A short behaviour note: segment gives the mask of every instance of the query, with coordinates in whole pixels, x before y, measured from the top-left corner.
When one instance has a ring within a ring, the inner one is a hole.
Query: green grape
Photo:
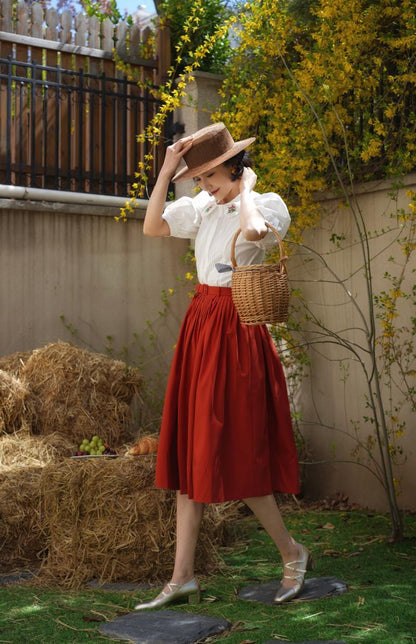
[[[91,439],[85,438],[82,441],[79,446],[79,452],[82,452],[83,454],[96,455],[100,455],[110,453],[115,453],[107,447],[103,439],[97,435],[94,435]]]

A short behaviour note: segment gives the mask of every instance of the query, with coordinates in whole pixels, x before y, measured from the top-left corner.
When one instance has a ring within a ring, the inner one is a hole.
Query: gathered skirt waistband
[[[195,288],[195,293],[199,295],[224,296],[231,296],[231,287],[211,286],[204,284],[198,284]]]

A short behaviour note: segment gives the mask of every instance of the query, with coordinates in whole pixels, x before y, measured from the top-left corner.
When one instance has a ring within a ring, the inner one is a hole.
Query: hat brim
[[[186,167],[182,169],[173,176],[172,182],[178,182],[190,178],[196,177],[201,174],[231,158],[250,145],[255,141],[255,137],[250,137],[250,138],[235,142],[232,147],[225,153],[210,161],[193,168]]]

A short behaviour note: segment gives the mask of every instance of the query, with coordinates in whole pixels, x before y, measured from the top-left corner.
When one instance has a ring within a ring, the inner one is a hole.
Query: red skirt
[[[166,393],[157,459],[156,487],[179,490],[193,500],[206,503],[219,502],[266,495],[274,492],[299,493],[298,462],[290,414],[285,378],[275,347],[266,326],[250,326],[241,324],[232,300],[230,288],[198,285],[183,322],[173,360]]]

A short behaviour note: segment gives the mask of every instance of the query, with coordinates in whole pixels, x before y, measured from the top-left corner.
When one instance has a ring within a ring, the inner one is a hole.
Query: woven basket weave
[[[267,227],[271,229],[277,238],[279,245],[280,258],[276,264],[266,264],[242,266],[237,266],[235,255],[235,245],[241,229],[236,232],[231,245],[231,260],[233,271],[231,288],[233,301],[242,323],[247,325],[270,324],[286,322],[288,318],[289,298],[289,289],[286,265],[287,256],[285,254],[282,240],[277,230],[271,225],[266,222]]]

